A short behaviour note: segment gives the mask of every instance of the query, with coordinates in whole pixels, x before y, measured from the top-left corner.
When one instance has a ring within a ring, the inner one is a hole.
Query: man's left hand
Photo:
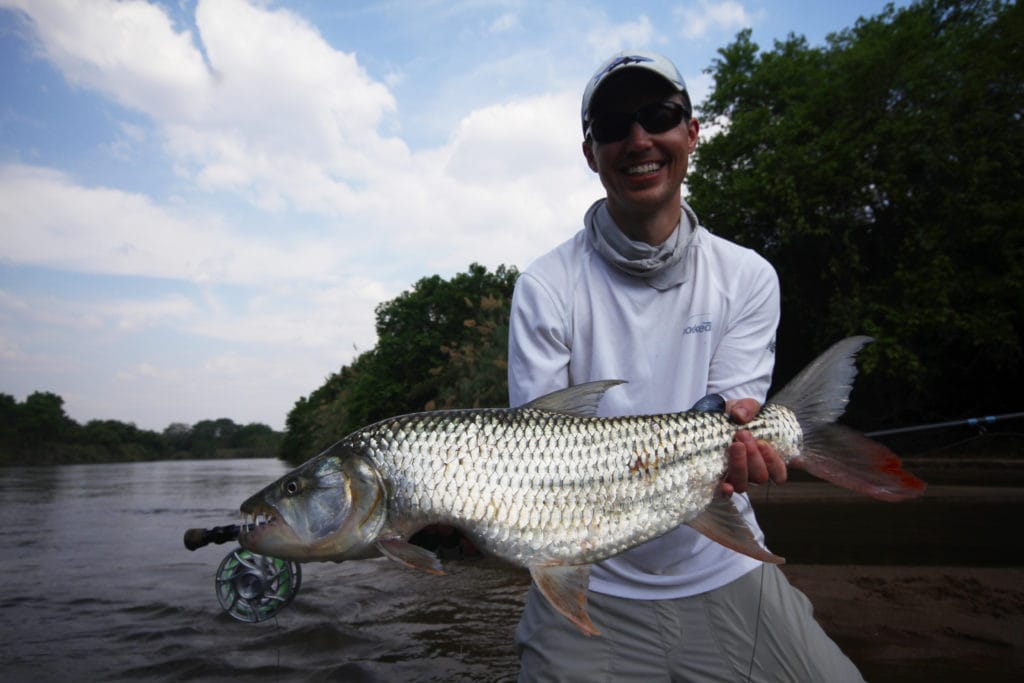
[[[787,480],[787,469],[785,463],[770,444],[762,440],[756,440],[750,432],[744,429],[737,432],[727,451],[728,467],[726,476],[719,488],[718,494],[730,496],[734,493],[745,493],[751,484],[763,484],[769,481],[781,484]],[[749,398],[726,402],[726,412],[736,424],[746,424],[756,415],[760,408],[759,402]]]

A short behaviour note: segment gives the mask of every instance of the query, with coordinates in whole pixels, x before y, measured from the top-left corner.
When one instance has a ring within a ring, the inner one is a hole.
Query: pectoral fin
[[[579,565],[577,566],[531,566],[530,571],[534,582],[540,591],[553,607],[572,622],[587,636],[600,635],[589,617],[586,606],[586,593],[589,582],[590,565]]]
[[[424,548],[412,544],[399,538],[380,539],[375,545],[382,554],[408,567],[424,571],[432,574],[443,575],[444,573],[440,562],[435,554]]]
[[[781,564],[785,562],[784,558],[775,555],[758,544],[749,526],[730,499],[723,497],[715,497],[712,502],[699,516],[686,524],[709,538],[737,552],[768,563]]]

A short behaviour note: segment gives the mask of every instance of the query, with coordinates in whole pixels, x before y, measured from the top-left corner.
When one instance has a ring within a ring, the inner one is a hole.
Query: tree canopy
[[[692,203],[705,224],[716,233],[757,250],[775,265],[782,283],[783,305],[776,378],[783,381],[835,339],[858,332],[872,335],[880,342],[865,354],[871,373],[855,405],[870,406],[874,423],[957,415],[974,410],[1016,410],[1022,369],[1021,333],[1024,310],[1024,96],[1024,11],[1017,5],[991,1],[925,0],[899,10],[892,8],[828,38],[825,47],[813,47],[796,35],[763,52],[745,31],[721,51],[710,70],[716,85],[699,110],[707,131],[714,122],[721,130],[700,142],[689,181]]]
[[[493,273],[477,263],[448,280],[436,275],[419,280],[410,290],[376,308],[377,345],[326,379],[325,383],[308,397],[301,397],[287,416],[287,432],[282,449],[284,459],[300,463],[355,429],[393,415],[447,407],[500,406],[507,402],[506,355],[510,299],[518,271],[500,265]]]
[[[137,428],[134,424],[111,420],[91,420],[82,425],[65,415],[63,398],[51,392],[36,391],[20,403],[12,396],[0,393],[0,464],[28,464],[32,465],[151,460],[158,459],[276,457],[282,435],[266,425],[258,423],[239,425],[226,418],[202,421],[192,426],[180,423],[173,423],[161,433]]]

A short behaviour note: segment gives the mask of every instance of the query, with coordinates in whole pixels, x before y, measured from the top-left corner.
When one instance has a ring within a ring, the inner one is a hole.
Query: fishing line
[[[273,619],[277,633],[276,664],[275,670],[276,674],[276,680],[281,682],[281,666],[280,662],[281,658],[281,648],[282,646],[281,629],[277,615],[275,613]]]
[[[762,562],[760,569],[759,590],[757,604],[757,610],[751,655],[746,682],[751,683],[753,669],[756,658],[756,650],[758,642],[761,618],[762,604],[764,589],[764,575],[766,563]],[[764,499],[767,504],[772,482],[770,478],[766,485]]]

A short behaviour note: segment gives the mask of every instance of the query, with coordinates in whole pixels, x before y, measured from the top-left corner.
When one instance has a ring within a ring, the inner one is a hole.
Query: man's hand
[[[781,484],[787,480],[787,469],[785,464],[772,446],[764,441],[755,440],[752,434],[746,430],[738,430],[728,449],[728,467],[726,476],[719,488],[719,495],[730,496],[734,493],[743,493],[747,491],[750,483],[762,484],[772,481]],[[746,424],[756,415],[760,408],[759,402],[749,398],[726,402],[726,412],[736,424]]]

